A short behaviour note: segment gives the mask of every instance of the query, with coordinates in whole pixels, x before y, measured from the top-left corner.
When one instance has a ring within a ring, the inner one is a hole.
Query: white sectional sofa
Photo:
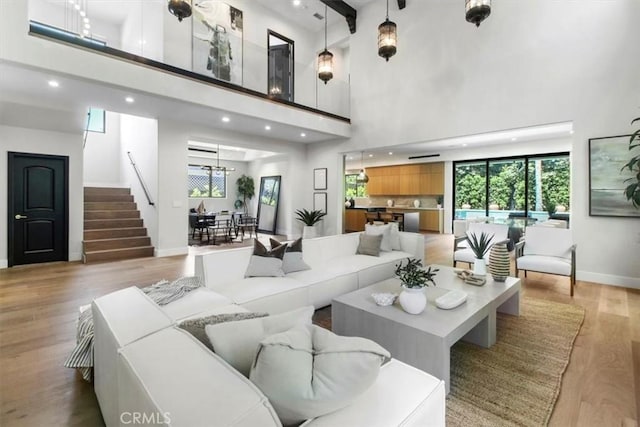
[[[95,391],[107,426],[136,425],[191,426],[282,426],[269,401],[257,387],[191,335],[175,326],[182,320],[216,314],[255,311],[280,312],[312,304],[317,307],[328,305],[333,297],[392,276],[394,267],[399,260],[409,256],[424,259],[424,237],[418,234],[401,233],[402,251],[382,253],[380,257],[355,255],[359,234],[341,235],[305,240],[303,244],[304,259],[313,269],[277,278],[243,278],[252,248],[216,252],[197,256],[196,271],[205,278],[207,287],[195,290],[178,300],[161,308],[136,287],[128,288],[97,298],[92,304],[95,331],[94,348],[94,375]],[[351,405],[338,411],[304,422],[305,427],[365,426],[445,426],[445,389],[442,380],[393,359],[381,367],[377,381]]]
[[[207,287],[229,298],[235,303],[254,311],[263,311],[273,314],[309,305],[319,308],[329,305],[334,297],[344,294],[394,276],[395,265],[401,260],[410,257],[424,261],[424,236],[417,233],[400,232],[400,250],[388,252],[381,252],[379,257],[356,254],[360,233],[351,233],[303,240],[303,258],[312,269],[288,274],[284,277],[243,277],[254,248],[249,247],[223,251],[216,251],[196,256],[195,273],[203,278]]]

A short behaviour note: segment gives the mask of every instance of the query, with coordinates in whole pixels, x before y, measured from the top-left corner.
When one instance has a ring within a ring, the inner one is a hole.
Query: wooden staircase
[[[118,188],[84,187],[84,225],[83,258],[84,263],[146,257],[151,257],[154,253],[154,249],[148,236],[133,196],[128,188]]]

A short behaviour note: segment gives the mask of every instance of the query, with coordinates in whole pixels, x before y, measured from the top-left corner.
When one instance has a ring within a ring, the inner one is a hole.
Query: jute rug
[[[523,297],[521,301],[521,316],[498,315],[497,343],[488,350],[462,341],[453,346],[451,354],[451,391],[447,399],[447,426],[543,426],[548,424],[559,393],[563,374],[568,364],[574,341],[581,327],[584,317],[584,308],[576,306]]]

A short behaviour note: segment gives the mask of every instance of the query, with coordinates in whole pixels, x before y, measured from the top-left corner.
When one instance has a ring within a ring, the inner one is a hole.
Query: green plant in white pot
[[[319,210],[313,210],[299,209],[295,211],[297,217],[296,219],[300,221],[304,224],[302,237],[305,239],[312,238],[317,236],[317,231],[315,225],[323,219],[327,215],[326,212]]]
[[[435,285],[434,278],[438,270],[431,267],[424,269],[421,261],[416,259],[407,258],[407,262],[405,266],[402,261],[396,265],[395,274],[401,281],[403,289],[398,298],[400,304],[405,311],[410,314],[419,314],[425,309],[427,301],[426,296],[423,291],[424,287],[429,286],[429,284]]]
[[[472,251],[475,257],[473,273],[477,275],[486,275],[486,262],[485,257],[491,247],[494,235],[488,233],[482,232],[478,235],[473,233],[468,233],[467,239],[468,241],[469,247]]]

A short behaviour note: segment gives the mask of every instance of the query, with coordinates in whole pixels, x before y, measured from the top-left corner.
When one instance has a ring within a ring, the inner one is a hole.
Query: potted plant
[[[302,235],[304,239],[316,237],[317,235],[315,225],[323,219],[327,214],[320,210],[313,210],[309,211],[305,209],[299,209],[295,211],[297,216],[297,220],[301,221],[304,225],[303,231],[303,235]]]
[[[402,261],[396,265],[395,274],[401,281],[403,289],[399,296],[399,301],[404,311],[410,314],[418,314],[425,310],[427,299],[422,289],[431,283],[435,287],[434,278],[438,269],[429,268],[425,270],[420,260],[408,258],[405,266]]]
[[[236,182],[237,188],[237,194],[240,199],[236,200],[233,206],[237,208],[235,209],[243,208],[246,215],[248,212],[248,202],[255,194],[255,187],[253,178],[244,174],[238,178]]]
[[[470,232],[467,237],[469,247],[472,251],[475,257],[474,268],[473,273],[477,275],[486,275],[486,263],[485,256],[491,247],[491,243],[495,235],[482,232],[479,236]]]
[[[442,207],[443,201],[443,197],[442,195],[438,195],[436,198],[437,206],[438,209],[441,209]]]

